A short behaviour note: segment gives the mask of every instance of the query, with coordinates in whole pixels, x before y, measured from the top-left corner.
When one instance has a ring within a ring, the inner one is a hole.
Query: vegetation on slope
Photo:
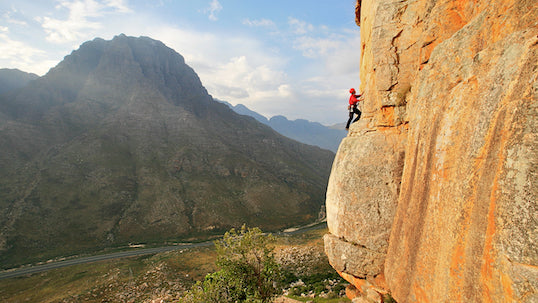
[[[197,237],[204,238],[242,225],[257,226],[269,231],[315,221],[324,202],[326,185],[334,153],[296,142],[249,118],[237,114],[226,106],[213,100],[203,86],[196,74],[175,51],[152,39],[119,36],[110,41],[96,39],[85,43],[46,75],[0,97],[0,260],[0,266],[4,268],[66,256],[136,243],[160,243]]]
[[[121,259],[74,266],[18,278],[0,280],[0,301],[5,302],[148,302],[161,299],[167,302],[179,300],[185,291],[208,274],[218,270],[216,265],[217,255],[215,247],[206,247],[163,253],[154,255]],[[323,252],[322,235],[327,232],[325,228],[298,235],[277,237],[275,245],[275,257],[286,273],[287,285],[282,286],[284,292],[295,298],[318,302],[349,302],[343,295],[342,290],[345,284],[329,265],[326,257]],[[332,284],[333,293],[329,295],[327,289],[319,291]],[[301,287],[300,279],[305,285]],[[336,300],[330,296],[338,296]],[[319,292],[316,296],[316,288]]]

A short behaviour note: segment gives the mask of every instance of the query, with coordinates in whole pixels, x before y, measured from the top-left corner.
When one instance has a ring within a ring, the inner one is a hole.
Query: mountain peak
[[[63,104],[76,102],[85,98],[98,98],[113,94],[115,98],[107,98],[108,102],[113,102],[117,105],[130,102],[135,98],[147,100],[164,99],[176,105],[180,105],[196,115],[202,115],[206,110],[211,98],[193,69],[186,65],[184,58],[178,53],[161,42],[147,37],[131,37],[121,34],[110,40],[97,38],[84,43],[44,76],[39,79],[40,87],[48,87],[51,97],[36,104],[33,91],[29,90],[18,96],[18,100],[7,101],[7,111],[18,117],[25,116],[30,120],[39,119],[50,109]],[[146,96],[151,91],[153,96]],[[119,91],[127,93],[118,95]]]
[[[198,77],[178,53],[155,40],[145,37],[136,38],[120,35],[111,40],[95,39],[83,44],[46,75],[5,97],[0,97],[0,115],[5,126],[0,134],[0,207],[9,218],[0,220],[0,264],[4,266],[67,254],[136,242],[158,242],[204,236],[246,224],[272,230],[313,221],[317,218],[324,200],[327,179],[334,154],[319,148],[305,145],[284,137],[254,119],[237,114],[223,104],[214,101],[202,85]]]

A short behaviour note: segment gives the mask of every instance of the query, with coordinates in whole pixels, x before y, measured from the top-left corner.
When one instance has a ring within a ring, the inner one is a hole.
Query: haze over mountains
[[[336,152],[342,139],[347,135],[347,131],[344,130],[345,124],[340,128],[328,127],[316,122],[312,122],[302,119],[290,120],[285,117],[280,115],[274,116],[269,119],[252,110],[241,104],[233,105],[224,101],[219,101],[226,104],[236,112],[243,115],[251,116],[260,122],[269,126],[278,132],[297,141],[327,149]]]
[[[215,101],[206,91],[195,72],[185,64],[182,56],[158,41],[146,37],[136,38],[120,35],[109,41],[97,39],[85,43],[44,76],[0,97],[0,262],[4,268],[21,263],[130,243],[149,242],[153,243],[206,236],[244,223],[270,230],[315,221],[323,204],[327,181],[334,154],[329,151],[300,143],[285,137],[255,120],[235,113],[225,105]]]
[[[0,68],[0,94],[4,94],[11,90],[19,88],[25,86],[29,82],[38,78],[38,75],[21,71],[17,69],[12,69]]]

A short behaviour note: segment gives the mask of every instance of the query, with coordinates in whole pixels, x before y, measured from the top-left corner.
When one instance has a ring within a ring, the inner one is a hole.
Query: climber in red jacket
[[[346,130],[348,130],[354,115],[355,113],[357,116],[353,122],[355,122],[359,120],[361,116],[361,112],[358,108],[358,102],[362,100],[359,99],[363,96],[360,94],[356,95],[356,92],[354,88],[351,88],[349,92],[350,92],[351,95],[349,99],[349,104],[348,108],[349,114],[349,118],[346,125]]]

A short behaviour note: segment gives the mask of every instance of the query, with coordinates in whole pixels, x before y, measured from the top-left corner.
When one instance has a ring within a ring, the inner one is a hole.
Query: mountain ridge
[[[252,117],[258,121],[269,126],[278,132],[288,137],[303,143],[316,146],[336,152],[341,141],[347,134],[343,127],[339,129],[335,127],[327,127],[317,122],[313,122],[303,119],[290,120],[284,116],[280,115],[273,116],[269,119],[258,113],[249,109],[249,108],[242,104],[233,105],[225,101],[217,100],[227,105],[236,112],[242,115],[246,115]]]
[[[0,95],[6,93],[10,91],[24,86],[33,80],[37,79],[39,76],[35,74],[22,71],[18,69],[14,69],[0,68]]]
[[[134,242],[164,242],[169,240],[208,236],[247,223],[271,230],[316,220],[323,202],[326,184],[334,154],[290,140],[264,125],[237,114],[226,106],[213,100],[192,68],[185,64],[183,57],[160,42],[146,37],[137,38],[120,35],[109,41],[98,38],[83,44],[48,73],[23,88],[12,91],[0,97],[0,111],[5,117],[0,124],[0,145],[4,147],[0,162],[0,185],[7,190],[0,193],[0,259],[5,266]]]

